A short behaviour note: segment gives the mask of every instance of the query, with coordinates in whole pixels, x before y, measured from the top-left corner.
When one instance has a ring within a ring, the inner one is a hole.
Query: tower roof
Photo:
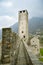
[[[26,10],[22,10],[18,12],[21,13],[25,13],[25,11],[28,15],[28,11]]]

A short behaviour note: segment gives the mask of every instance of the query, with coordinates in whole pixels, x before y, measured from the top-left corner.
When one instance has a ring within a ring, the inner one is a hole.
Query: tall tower
[[[19,23],[19,28],[18,32],[21,39],[23,39],[27,44],[28,38],[28,14],[27,10],[21,10],[23,11],[19,11],[19,21],[18,19]]]

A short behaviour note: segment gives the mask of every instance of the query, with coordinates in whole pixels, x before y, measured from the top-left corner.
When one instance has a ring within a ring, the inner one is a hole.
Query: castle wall
[[[9,63],[10,61],[10,55],[11,43],[11,28],[3,28],[2,31],[2,60],[1,58],[2,62],[3,63]]]

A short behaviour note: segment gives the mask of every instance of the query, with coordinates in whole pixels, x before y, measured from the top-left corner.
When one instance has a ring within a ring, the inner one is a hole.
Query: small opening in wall
[[[24,36],[23,36],[24,38],[26,37]]]
[[[25,10],[22,11],[25,12]]]
[[[24,33],[23,30],[22,33]]]
[[[34,41],[33,40],[33,42],[34,42]]]
[[[22,11],[19,12],[22,13]]]

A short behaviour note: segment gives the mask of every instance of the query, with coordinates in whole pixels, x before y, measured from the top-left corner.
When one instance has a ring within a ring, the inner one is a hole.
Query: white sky
[[[18,11],[23,9],[27,9],[29,14],[29,18],[36,17],[43,17],[43,0],[0,0],[0,29],[3,27],[8,27],[16,23],[17,21],[18,23]]]

